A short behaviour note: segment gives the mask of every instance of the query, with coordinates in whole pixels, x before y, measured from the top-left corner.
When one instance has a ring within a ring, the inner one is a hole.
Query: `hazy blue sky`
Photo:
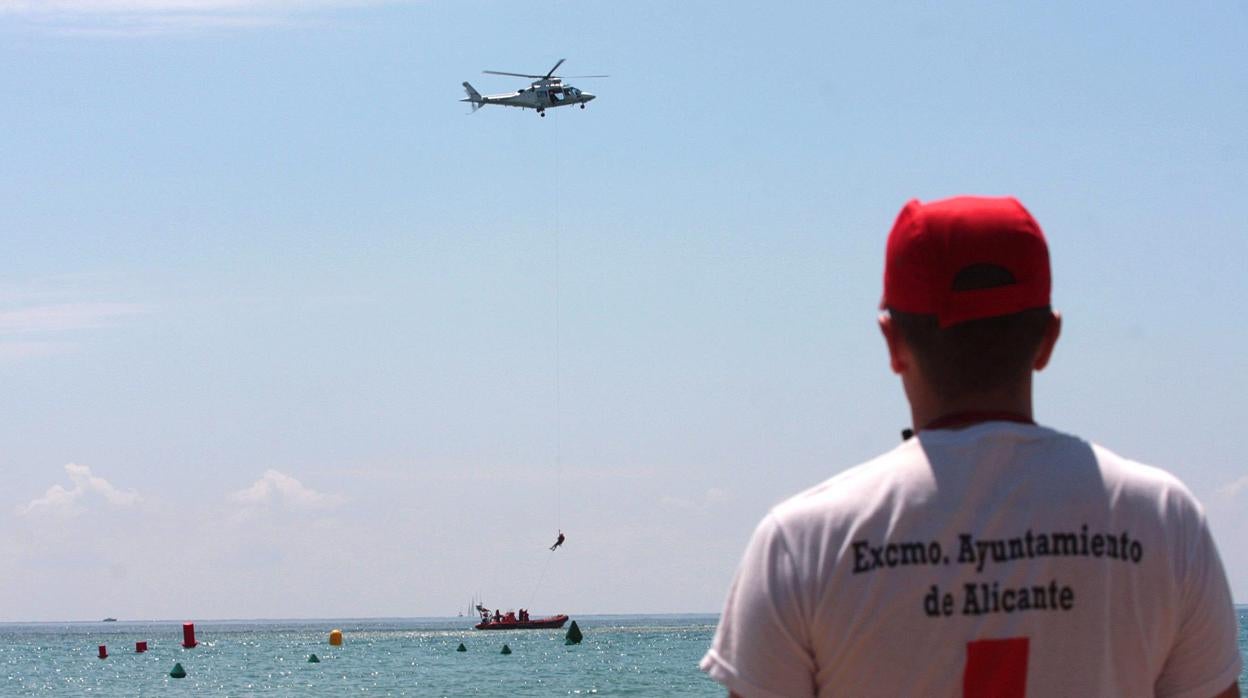
[[[1248,263],[1248,11],[1243,3],[962,3],[938,9],[924,3],[574,2],[185,0],[0,0],[0,620],[454,615],[477,592],[490,604],[575,613],[717,611],[748,533],[770,504],[894,445],[909,415],[875,327],[885,234],[903,202],[966,193],[1017,194],[1049,235],[1065,335],[1038,386],[1038,419],[1179,474],[1205,503],[1239,602],[1248,602],[1248,464],[1238,448],[1248,407]],[[460,82],[494,93],[525,82],[479,71],[543,72],[564,56],[566,74],[609,73],[610,79],[571,81],[600,96],[587,110],[466,112]],[[553,556],[544,550],[561,526],[569,543]]]

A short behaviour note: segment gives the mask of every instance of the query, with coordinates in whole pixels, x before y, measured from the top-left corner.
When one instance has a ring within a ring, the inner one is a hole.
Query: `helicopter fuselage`
[[[609,76],[600,75],[559,76],[554,73],[566,60],[561,58],[546,74],[540,75],[488,70],[482,72],[487,74],[502,75],[533,79],[529,87],[513,92],[490,95],[482,95],[467,82],[462,83],[468,97],[460,101],[472,103],[472,112],[487,104],[533,109],[544,118],[546,109],[577,104],[583,109],[596,96],[563,82],[567,77],[580,78],[604,78]]]
[[[583,109],[585,104],[595,99],[595,95],[581,90],[571,85],[553,84],[535,84],[527,88],[513,92],[489,95],[476,94],[471,85],[465,82],[464,86],[470,95],[460,101],[472,103],[475,108],[486,105],[495,105],[533,109],[542,114],[545,109],[580,104]]]

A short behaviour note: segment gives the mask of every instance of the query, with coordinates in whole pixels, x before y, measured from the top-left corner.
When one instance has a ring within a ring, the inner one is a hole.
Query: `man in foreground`
[[[1060,332],[1060,317],[1050,309],[1050,276],[1046,240],[1032,216],[1013,198],[962,197],[923,204],[912,200],[902,211],[888,239],[881,330],[909,403],[915,435],[891,451],[777,505],[759,524],[739,566],[715,637],[700,667],[739,696],[1184,696],[1238,696],[1239,656],[1234,612],[1225,575],[1199,503],[1175,477],[1033,422],[1032,373],[1046,367]]]

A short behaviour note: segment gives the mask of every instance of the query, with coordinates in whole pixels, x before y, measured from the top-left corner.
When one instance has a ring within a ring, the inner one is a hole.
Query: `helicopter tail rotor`
[[[462,84],[468,97],[460,101],[470,102],[472,108],[471,113],[475,113],[484,103],[484,101],[481,94],[466,81],[462,83]]]

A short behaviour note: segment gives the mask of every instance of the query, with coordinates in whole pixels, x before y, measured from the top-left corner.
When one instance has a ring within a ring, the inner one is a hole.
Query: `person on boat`
[[[497,623],[502,621],[502,615],[499,610],[495,609],[493,616],[493,621]]]
[[[550,548],[551,551],[553,551],[559,547],[564,543],[565,539],[564,533],[560,530],[558,534],[557,538],[554,544]]]

